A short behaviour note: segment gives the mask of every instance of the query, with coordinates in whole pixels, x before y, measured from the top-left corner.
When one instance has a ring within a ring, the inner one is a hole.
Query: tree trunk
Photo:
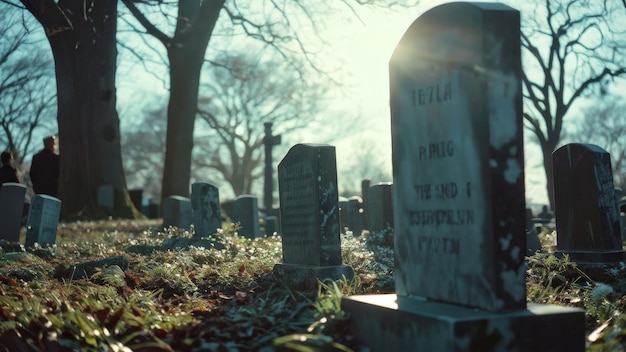
[[[111,215],[129,218],[139,215],[128,196],[121,158],[119,120],[116,108],[116,86],[115,82],[117,51],[116,38],[117,0],[62,1],[57,5],[52,0],[22,1],[39,21],[47,32],[54,58],[57,84],[60,169],[59,197],[62,201],[62,217],[66,219],[104,215]],[[112,214],[103,213],[97,206],[96,193],[99,185],[112,185],[116,191],[116,203]],[[66,24],[59,23],[65,17]]]
[[[179,22],[173,42],[166,47],[170,64],[170,98],[168,106],[168,118],[166,140],[166,147],[161,195],[162,200],[169,196],[176,195],[188,197],[189,195],[194,124],[196,116],[200,74],[206,50],[224,0],[203,1],[198,9],[198,2],[179,2]],[[179,24],[193,22],[194,26],[188,27]],[[189,20],[195,17],[195,21]]]

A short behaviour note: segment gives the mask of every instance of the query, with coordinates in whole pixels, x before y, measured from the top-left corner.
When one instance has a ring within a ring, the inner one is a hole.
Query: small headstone
[[[344,276],[350,280],[354,274],[352,268],[342,264],[340,236],[336,162],[335,150],[334,146],[315,144],[297,144],[291,148],[278,167],[279,193],[281,208],[283,264],[277,264],[274,268],[274,274],[286,280],[292,285],[310,289],[315,287],[317,279],[323,280],[327,278],[338,280]]]
[[[526,242],[527,250],[526,255],[533,255],[542,249],[541,245],[535,225],[533,221],[533,216],[531,208],[526,208]]]
[[[97,205],[110,211],[113,211],[115,204],[115,198],[114,187],[111,185],[100,185],[97,189]]]
[[[258,211],[258,201],[256,197],[249,195],[242,195],[237,198],[233,204],[233,221],[238,222],[240,225],[238,232],[240,236],[248,238],[256,238],[261,237],[260,233]]]
[[[350,230],[354,236],[360,236],[364,228],[363,224],[364,220],[363,209],[363,202],[361,197],[357,196],[353,196],[348,199],[346,214],[347,218],[346,225]]]
[[[0,186],[0,238],[10,242],[18,242],[22,220],[22,216],[26,191],[26,186],[18,183],[5,183]]]
[[[578,262],[610,262],[626,260],[626,253],[622,247],[620,217],[617,206],[609,153],[596,145],[574,143],[563,146],[552,153],[553,166],[555,207],[557,234],[557,254],[568,254],[571,261]]]
[[[585,351],[585,311],[575,308],[527,304],[524,259],[526,253],[521,54],[519,12],[500,3],[459,3],[442,4],[426,12],[411,25],[398,44],[389,63],[392,146],[396,294],[344,298],[342,308],[352,317],[351,331],[360,342],[360,348],[377,351],[507,351],[518,350]]]
[[[208,183],[202,182],[192,184],[191,200],[193,212],[194,226],[195,236],[208,236],[216,233],[217,229],[222,228],[220,204],[219,199],[219,192],[218,188]]]
[[[25,242],[25,247],[31,247],[36,243],[42,246],[51,245],[55,244],[58,225],[61,207],[61,201],[54,197],[40,194],[32,197],[28,218]]]
[[[275,216],[265,216],[264,220],[265,226],[265,232],[266,236],[271,236],[278,232],[278,218]]]
[[[192,223],[192,207],[190,199],[182,196],[170,196],[164,200],[163,209],[163,227],[167,228],[171,226],[189,231]]]
[[[393,208],[392,195],[393,183],[379,183],[370,187],[369,194],[367,217],[369,218],[369,227],[370,233],[376,233],[393,227]]]

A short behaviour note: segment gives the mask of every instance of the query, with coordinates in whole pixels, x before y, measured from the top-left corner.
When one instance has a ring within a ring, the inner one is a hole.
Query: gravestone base
[[[528,308],[497,313],[442,303],[422,301],[401,297],[403,308],[399,310],[396,293],[386,295],[369,295],[346,297],[342,299],[342,309],[351,315],[350,329],[362,350],[383,351],[585,351],[585,313],[582,309],[550,305],[528,304]]]
[[[626,251],[622,250],[608,251],[578,251],[562,250],[558,250],[554,252],[555,257],[562,258],[566,255],[568,255],[571,262],[582,263],[602,263],[621,262],[626,261]]]
[[[339,280],[343,280],[344,276],[348,280],[354,279],[354,271],[352,267],[347,265],[317,266],[290,264],[276,264],[273,269],[273,274],[275,278],[283,282],[290,288],[305,290],[313,290],[317,289],[317,284],[318,280],[324,282],[324,280],[330,279],[334,281]]]

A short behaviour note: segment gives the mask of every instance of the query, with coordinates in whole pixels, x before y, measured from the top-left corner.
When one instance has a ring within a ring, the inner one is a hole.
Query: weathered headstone
[[[26,189],[26,186],[18,183],[5,183],[0,186],[0,238],[10,242],[15,242],[19,241],[19,237],[22,219]]]
[[[393,227],[393,206],[392,197],[393,183],[379,183],[370,187],[369,192],[368,209],[367,213],[369,220],[369,227],[370,233],[376,233]]]
[[[449,3],[431,9],[414,22],[400,41],[390,61],[390,94],[392,134],[396,295],[379,295],[345,298],[342,306],[352,317],[353,331],[362,346],[371,350],[468,351],[552,350],[557,351],[583,351],[585,347],[585,311],[573,308],[527,304],[525,292],[525,209],[519,12],[507,6],[494,3]]]
[[[195,236],[208,236],[216,233],[218,228],[222,228],[220,204],[219,199],[219,191],[217,187],[208,183],[202,182],[192,183],[191,201],[193,212],[193,217]]]
[[[555,209],[557,233],[557,254],[568,254],[571,261],[580,262],[610,262],[626,260],[626,253],[622,247],[620,217],[617,206],[609,153],[596,145],[573,143],[564,146],[554,151],[552,157],[553,165]]]
[[[248,238],[256,238],[261,237],[260,233],[258,211],[258,202],[257,198],[251,195],[241,195],[233,202],[233,221],[238,222],[240,225],[238,232],[240,236]]]
[[[368,209],[369,205],[369,192],[371,185],[371,179],[365,179],[361,181],[361,184],[362,213],[363,219],[363,228],[369,230],[369,221]]]
[[[360,236],[364,227],[363,203],[362,198],[358,196],[353,196],[348,199],[346,214],[347,220],[346,225],[350,230],[354,236]]]
[[[190,199],[182,196],[170,196],[165,199],[163,203],[163,227],[167,228],[171,226],[189,231],[192,223],[192,207]]]
[[[542,249],[542,247],[539,239],[537,230],[535,225],[533,221],[533,216],[531,208],[526,208],[526,244],[527,250],[526,255],[533,255]]]
[[[61,201],[54,197],[41,194],[32,197],[27,223],[27,227],[25,239],[25,247],[32,247],[36,242],[42,246],[55,244],[58,225],[61,207]]]
[[[97,189],[97,205],[110,211],[114,210],[115,202],[115,196],[114,187],[111,185],[100,185]]]
[[[281,208],[283,263],[275,266],[273,272],[293,285],[314,289],[317,279],[323,280],[327,278],[335,280],[340,279],[344,276],[351,280],[354,274],[350,266],[342,265],[340,236],[336,162],[335,150],[333,146],[317,144],[297,144],[291,148],[278,167],[279,193]]]

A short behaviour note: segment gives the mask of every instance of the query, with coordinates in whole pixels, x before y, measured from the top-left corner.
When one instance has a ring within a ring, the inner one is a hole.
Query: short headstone
[[[110,211],[113,211],[115,204],[115,196],[114,187],[111,185],[100,185],[97,189],[97,205],[102,208],[104,208]]]
[[[393,183],[380,183],[371,186],[369,190],[368,210],[367,214],[369,219],[369,227],[370,233],[375,233],[380,232],[389,228],[393,228],[393,206],[392,197]]]
[[[163,207],[163,227],[166,228],[173,226],[185,230],[189,231],[192,223],[192,207],[190,199],[182,196],[169,196],[164,200]]]
[[[219,199],[219,189],[213,185],[203,182],[192,183],[191,201],[193,212],[193,219],[195,236],[208,236],[216,233],[218,228],[222,228],[220,204]]]
[[[392,143],[396,294],[343,298],[342,308],[351,315],[352,331],[362,348],[375,351],[507,351],[518,350],[585,351],[585,317],[582,309],[530,304],[526,302],[524,257],[526,252],[520,30],[520,13],[510,7],[495,3],[448,3],[429,10],[411,25],[397,46],[389,64]]]
[[[61,201],[54,197],[41,194],[32,197],[27,223],[25,242],[25,247],[31,247],[36,243],[42,246],[51,245],[55,244],[58,225],[61,207]]]
[[[344,276],[350,280],[355,274],[350,266],[342,265],[340,235],[336,161],[335,148],[329,145],[315,144],[297,144],[291,148],[278,166],[279,194],[281,208],[283,263],[274,266],[274,274],[294,285],[309,289],[315,288],[317,280],[331,279],[338,280]]]
[[[526,255],[533,255],[542,249],[542,248],[535,225],[533,221],[533,216],[531,208],[526,208],[526,244],[527,250]]]
[[[609,153],[596,145],[574,143],[563,146],[552,153],[553,166],[555,209],[557,233],[557,255],[567,254],[572,262],[612,262],[626,260],[626,253],[622,247],[620,217],[617,206]]]
[[[348,199],[346,213],[347,220],[346,225],[350,230],[354,236],[360,236],[364,228],[364,224],[363,203],[362,198],[358,196],[353,196]]]
[[[26,191],[26,186],[18,183],[5,183],[0,186],[0,238],[10,242],[18,242],[20,231]]]
[[[240,236],[248,238],[256,238],[261,237],[259,225],[258,206],[258,201],[256,197],[251,195],[242,195],[237,198],[233,204],[233,221],[238,222],[240,226],[238,232]]]

